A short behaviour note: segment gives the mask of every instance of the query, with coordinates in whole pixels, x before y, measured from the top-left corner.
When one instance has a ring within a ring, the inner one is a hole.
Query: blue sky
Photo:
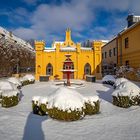
[[[127,26],[126,18],[128,14],[140,15],[140,10],[139,6],[140,4],[140,0],[0,0],[0,25],[8,30],[12,31],[16,35],[26,40],[30,39],[34,39],[45,40],[48,47],[54,40],[59,41],[63,41],[65,36],[65,31],[67,27],[71,28],[72,32],[72,37],[75,42],[82,42],[86,40],[98,40],[102,39],[105,40],[109,40],[121,30]]]

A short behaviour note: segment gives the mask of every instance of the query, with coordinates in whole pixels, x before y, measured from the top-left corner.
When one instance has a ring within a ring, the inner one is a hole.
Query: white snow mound
[[[93,105],[96,105],[93,103],[99,101],[99,97],[96,95],[92,96],[85,96],[84,99],[85,103],[89,103]]]
[[[109,82],[107,81],[115,82],[115,78],[111,75],[107,75],[103,77],[102,82]]]
[[[112,95],[117,97],[118,96],[127,96],[131,97],[139,95],[138,96],[140,95],[140,88],[136,85],[133,83],[129,81],[125,81],[127,82],[122,82],[116,89],[112,94]]]
[[[63,87],[60,87],[55,93],[48,98],[48,100],[49,98],[47,107],[49,108],[53,108],[55,107],[61,110],[66,111],[70,110],[74,111],[75,110],[79,110],[79,112],[82,108],[83,106],[84,108],[84,98],[81,94],[74,90]]]
[[[35,79],[35,77],[33,75],[29,74],[25,75],[22,79],[21,77],[21,82],[23,80],[24,81],[29,80],[30,81],[34,81]]]
[[[4,81],[0,81],[0,90],[5,90],[3,91],[8,90],[17,90],[17,88],[13,83],[9,83],[11,82],[4,80],[6,81],[2,80]]]
[[[39,99],[39,103],[42,104],[47,104],[48,102],[48,98],[46,97],[42,97]]]
[[[8,81],[16,85],[17,87],[22,85],[19,79],[18,79],[14,77],[10,77],[9,79],[8,77]]]
[[[122,83],[128,81],[128,79],[124,78],[117,78],[114,85],[115,86],[117,87],[118,86]]]
[[[18,95],[18,91],[16,90],[7,90],[3,92],[2,95],[4,97],[8,97],[17,96]]]

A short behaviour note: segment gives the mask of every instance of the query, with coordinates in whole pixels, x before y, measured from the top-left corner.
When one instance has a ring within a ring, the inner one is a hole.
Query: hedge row
[[[112,96],[113,98],[113,104],[120,107],[127,108],[133,105],[140,105],[140,96],[131,97],[131,98],[128,96],[119,96],[115,97],[117,96]]]
[[[47,108],[47,104],[38,104],[38,101],[36,104],[33,100],[32,103],[32,107],[34,115],[35,114],[42,115],[40,116],[48,114],[51,118],[59,120],[68,121],[73,121],[78,120],[84,118],[85,115],[91,115],[99,113],[100,105],[99,101],[95,102],[94,101],[94,105],[89,103],[85,103],[85,108],[83,108],[80,110],[71,110],[71,109],[64,111],[59,109],[55,107],[50,109]]]
[[[22,86],[29,85],[30,84],[34,84],[35,80],[33,81],[26,80],[22,82]]]

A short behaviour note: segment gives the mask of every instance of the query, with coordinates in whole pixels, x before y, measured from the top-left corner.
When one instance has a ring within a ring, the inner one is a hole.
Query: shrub
[[[85,115],[91,115],[99,113],[100,106],[99,99],[97,102],[93,102],[94,104],[94,105],[90,103],[85,103],[85,107],[84,112],[85,110]]]
[[[127,82],[123,82],[118,86],[117,86],[115,91],[112,94],[113,100],[113,104],[117,106],[126,108],[131,106],[134,105],[140,105],[140,88],[136,85],[133,83],[129,81],[125,81]]]
[[[18,96],[19,95],[15,96],[9,96],[11,97],[6,96],[2,96],[2,102],[1,100],[2,107],[7,107],[5,108],[11,107],[17,105],[19,101]]]
[[[47,114],[47,98],[45,98],[38,96],[34,96],[32,100],[32,109],[34,114],[37,114],[42,116]]]
[[[22,86],[29,85],[30,84],[34,84],[35,81],[34,81],[24,80],[26,81],[22,81]]]
[[[97,96],[88,97],[84,97],[76,91],[63,87],[59,88],[58,89],[58,90],[48,98],[44,97],[36,96],[33,97],[32,102],[33,113],[36,114],[40,115],[44,115],[48,114],[51,118],[59,120],[68,121],[75,121],[84,118],[85,114],[92,115],[92,114],[96,114],[98,113],[100,108],[99,97]]]
[[[113,98],[113,104],[120,107],[127,108],[131,106],[130,102],[130,98],[127,96],[121,96],[115,97],[117,96],[112,96]]]
[[[81,119],[85,116],[84,110],[83,107],[81,111],[79,110],[74,110],[72,111],[71,109],[67,110],[64,111],[59,109],[55,107],[51,109],[48,109],[48,115],[53,118],[58,120],[71,121],[75,121]]]
[[[99,97],[97,96],[86,96],[88,97],[84,97],[85,103],[85,109],[84,110],[86,115],[91,115],[99,113],[100,106]]]

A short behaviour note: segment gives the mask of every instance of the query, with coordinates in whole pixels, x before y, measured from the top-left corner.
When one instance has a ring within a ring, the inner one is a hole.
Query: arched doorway
[[[89,63],[86,63],[84,67],[84,75],[90,75],[91,73],[91,67]]]
[[[64,61],[70,61],[71,63],[71,65],[70,65],[66,63],[63,64],[63,70],[68,70],[66,69],[73,70],[74,70],[74,64],[70,58],[68,58]],[[74,73],[73,71],[70,75],[70,79],[74,79]],[[63,79],[66,79],[67,77],[67,75],[64,71],[63,73]]]
[[[53,68],[52,64],[49,63],[46,68],[46,75],[51,75],[49,76],[53,75]]]

